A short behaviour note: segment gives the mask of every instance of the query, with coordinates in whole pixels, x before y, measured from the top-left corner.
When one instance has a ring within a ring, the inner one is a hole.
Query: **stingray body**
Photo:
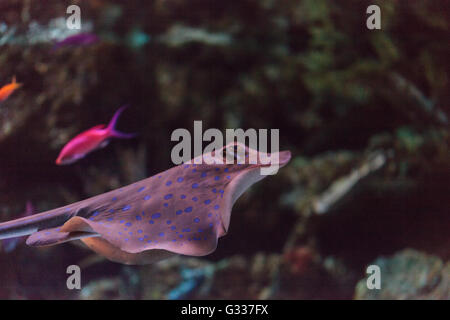
[[[178,254],[196,256],[207,255],[216,249],[218,238],[226,234],[229,226],[232,206],[241,194],[253,184],[265,177],[260,172],[260,168],[265,165],[259,163],[227,164],[196,164],[194,159],[189,162],[172,168],[159,174],[132,184],[76,203],[28,217],[0,224],[0,239],[24,235],[28,235],[27,244],[31,246],[45,246],[80,239],[91,249],[113,261],[128,264],[148,264]],[[216,159],[231,147],[236,148],[237,143],[227,146],[220,152],[207,153],[199,157]],[[290,160],[290,151],[285,151],[277,154],[280,167],[284,165]],[[247,152],[261,153],[239,144]]]
[[[7,253],[14,251],[17,247],[25,241],[24,237],[14,237],[16,238],[11,238],[0,241],[0,245],[1,249],[0,251],[3,251]],[[26,217],[34,214],[36,211],[31,201],[27,201],[26,205],[26,209],[25,212],[20,216],[22,217]]]

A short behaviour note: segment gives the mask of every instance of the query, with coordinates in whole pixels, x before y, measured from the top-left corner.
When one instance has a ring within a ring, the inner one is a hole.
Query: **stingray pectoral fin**
[[[92,250],[101,255],[114,262],[116,262],[131,265],[138,265],[149,264],[157,262],[161,260],[166,259],[175,255],[174,253],[165,250],[159,249],[154,249],[146,251],[135,253],[130,253],[122,250],[112,244],[106,240],[102,238],[98,237],[99,238],[87,238],[80,240],[84,243]]]
[[[213,227],[203,226],[199,223],[199,228],[203,228],[202,233],[197,230],[183,229],[179,235],[174,235],[173,238],[167,238],[157,235],[158,240],[149,241],[143,236],[139,238],[130,236],[125,231],[124,225],[117,223],[105,223],[105,221],[95,221],[81,217],[73,217],[61,227],[61,232],[86,232],[99,234],[101,238],[91,239],[85,239],[82,241],[93,250],[113,261],[130,264],[134,264],[149,263],[160,260],[161,252],[166,252],[171,254],[177,254],[197,256],[204,256],[214,251],[217,246],[218,231],[222,227],[218,224]],[[181,239],[187,240],[181,244]],[[144,230],[146,225],[141,225]]]
[[[61,228],[62,233],[63,232],[90,232],[94,233],[96,232],[93,227],[89,224],[85,218],[80,217],[76,216],[77,217],[73,217],[66,222]]]
[[[60,228],[52,228],[48,229],[45,229],[34,233],[27,238],[26,244],[30,246],[47,246],[54,245],[66,242],[80,239],[88,237],[98,237],[99,234],[88,232],[62,232]]]

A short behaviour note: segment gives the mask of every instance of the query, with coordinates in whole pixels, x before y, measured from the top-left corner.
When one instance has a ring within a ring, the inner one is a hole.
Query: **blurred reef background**
[[[146,266],[126,266],[106,261],[82,246],[70,243],[39,249],[21,245],[9,252],[0,248],[0,299],[450,299],[450,164],[449,141],[450,92],[450,1],[270,0],[211,1],[207,0],[55,1],[6,0],[0,1],[0,85],[9,83],[14,74],[23,86],[0,105],[0,221],[17,218],[30,200],[39,212],[84,199],[136,181],[170,168],[171,132],[178,127],[193,131],[193,120],[203,120],[203,128],[280,128],[280,150],[292,150],[293,158],[288,166],[251,188],[236,202],[228,235],[220,239],[217,251],[202,258],[181,257]],[[60,150],[75,134],[101,123],[107,123],[117,108],[128,102],[131,106],[119,120],[119,130],[139,133],[138,139],[116,141],[71,166],[56,166],[54,162]],[[83,31],[95,33],[101,40],[97,44],[52,50],[53,42],[71,35],[65,24],[67,6],[80,5]],[[82,290],[66,289],[66,268],[73,263],[82,268]],[[366,289],[366,267],[372,264],[380,265],[382,273],[381,290]],[[366,8],[373,3],[381,7],[381,30],[366,29]]]

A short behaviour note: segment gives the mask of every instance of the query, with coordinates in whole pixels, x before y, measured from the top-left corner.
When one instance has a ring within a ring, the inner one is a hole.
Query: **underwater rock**
[[[33,45],[41,43],[51,43],[54,41],[61,41],[70,36],[80,33],[80,30],[72,29],[67,28],[65,17],[58,17],[49,21],[47,25],[43,25],[36,21],[32,21],[28,24],[27,29],[24,33],[19,33],[17,26],[5,24],[3,21],[0,25],[0,45],[10,44],[11,45]],[[86,32],[91,31],[93,27],[92,22],[87,21],[83,22],[81,31]]]
[[[381,272],[381,289],[375,289],[371,290],[367,289],[366,278],[359,281],[356,287],[355,295],[355,299],[439,299],[446,300],[450,299],[450,262],[444,263],[440,258],[410,249],[406,249],[389,258],[381,257],[375,260],[372,264],[380,266]]]
[[[204,259],[192,258],[177,256],[155,264],[142,267],[141,272],[142,299],[261,299],[269,298],[272,294],[273,278],[279,264],[280,256],[275,254],[268,255],[259,253],[249,257],[237,255],[215,262],[208,261]]]
[[[381,168],[386,162],[386,156],[383,152],[372,153],[368,158],[369,158],[356,168],[351,171],[351,173],[334,181],[328,189],[317,198],[313,200],[313,209],[316,214],[324,214],[350,192],[354,188],[357,183],[373,172]]]
[[[186,26],[180,25],[174,25],[168,30],[166,34],[160,36],[159,40],[163,43],[169,46],[174,47],[180,47],[186,44],[193,42],[198,42],[202,43],[206,45],[217,46],[225,46],[230,45],[232,41],[232,37],[228,34],[223,32],[219,32],[215,33],[199,28],[194,28]]]
[[[126,299],[130,297],[120,295],[121,291],[120,288],[123,284],[120,278],[109,278],[93,281],[84,286],[80,292],[79,299],[86,300],[111,299],[120,299],[118,298]]]
[[[183,269],[194,270],[200,270],[212,267],[213,263],[197,258],[191,258],[179,256],[175,256],[160,263],[142,267],[140,271],[140,281],[142,289],[141,296],[142,299],[167,299],[175,296],[172,292],[180,293],[180,288],[185,282],[189,282],[189,279],[183,278],[182,271]],[[197,290],[200,289],[196,282],[195,285],[187,292],[183,292],[183,297],[192,299],[196,297]]]

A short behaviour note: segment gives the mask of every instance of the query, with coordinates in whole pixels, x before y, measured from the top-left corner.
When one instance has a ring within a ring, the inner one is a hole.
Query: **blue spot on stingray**
[[[145,238],[142,237],[138,238],[138,240],[143,241],[144,239]]]
[[[194,173],[198,171],[195,169],[192,170],[193,174]]]
[[[140,233],[143,233],[143,230],[140,229],[136,232]]]
[[[180,233],[179,238],[183,238],[183,235],[181,234]]]
[[[117,197],[113,197],[112,200],[113,201],[117,201],[118,200]]]
[[[198,201],[198,198],[197,197],[193,197],[192,199],[194,202]]]
[[[176,215],[181,215],[183,211],[181,210],[177,210],[176,213]]]
[[[189,165],[185,165],[184,168],[189,168]]]
[[[132,206],[128,205],[126,206],[121,210],[124,211],[128,211],[128,210],[132,208],[130,207]]]
[[[124,223],[124,220],[120,220],[119,223]]]
[[[211,203],[211,200],[207,199],[209,200],[205,200],[204,203],[207,204]]]
[[[200,221],[200,219],[199,218],[195,218],[194,221],[195,223],[199,223]]]
[[[128,239],[127,237],[125,240],[126,242],[130,240]]]
[[[208,217],[211,217],[212,215],[212,213],[208,213]]]
[[[110,213],[114,213],[116,211],[114,209],[110,209],[109,211]]]
[[[184,232],[190,232],[191,231],[190,228],[185,228],[181,231]]]
[[[164,236],[164,232],[162,232],[158,234],[160,237]]]
[[[187,207],[187,209],[186,207],[184,211],[187,212],[191,212],[192,211],[192,207]]]
[[[203,229],[199,228],[198,231],[199,233],[203,232]]]
[[[176,242],[176,239],[171,240],[174,242]]]
[[[151,243],[152,241],[153,240],[148,240],[147,243]]]
[[[231,176],[228,176],[225,178],[230,179],[231,179]]]
[[[185,199],[186,198],[186,194],[185,196],[184,194],[180,196],[181,199]]]
[[[113,219],[114,218],[111,217],[107,218],[107,221],[112,221]]]
[[[215,168],[215,171],[219,171],[220,169],[219,168]]]
[[[165,206],[163,207],[168,207],[170,205],[167,203],[162,204]]]
[[[193,189],[198,188],[199,184],[198,186],[198,183],[194,183],[192,186],[192,188],[195,188]]]
[[[122,232],[118,232],[119,236],[120,235],[124,234]]]
[[[170,186],[172,183],[173,182],[170,181],[166,182],[166,186]]]
[[[161,213],[156,213],[151,216],[153,219],[159,218],[161,215]]]
[[[229,172],[229,168],[225,168],[224,171],[225,172]]]
[[[136,215],[136,220],[141,221],[142,219],[142,217],[138,215],[137,217]]]
[[[210,222],[209,227],[213,227],[213,223],[211,223]]]
[[[212,190],[213,193],[216,193],[217,191],[216,187],[215,189],[214,187]]]
[[[154,224],[154,221],[152,220],[149,221],[150,224]]]
[[[175,230],[176,228],[177,227],[173,226],[172,225],[171,230]]]
[[[170,225],[171,224],[171,220],[167,220],[166,223]]]
[[[204,171],[201,175],[202,178],[206,177],[207,175],[206,171],[205,173]]]
[[[146,187],[142,187],[138,189],[138,192],[140,192],[144,190],[145,188]]]
[[[178,179],[177,177],[177,182],[181,182],[185,179],[183,177],[179,177]]]
[[[131,232],[129,232],[129,235],[133,235],[133,233]]]
[[[219,205],[215,205],[214,208],[216,210],[218,210],[220,206]]]
[[[92,216],[94,217],[98,215],[99,215],[100,212],[99,211],[95,211]]]
[[[130,227],[132,224],[129,222],[125,224],[125,226]]]
[[[173,196],[173,194],[168,194],[164,196],[164,199],[167,200],[172,198]]]

